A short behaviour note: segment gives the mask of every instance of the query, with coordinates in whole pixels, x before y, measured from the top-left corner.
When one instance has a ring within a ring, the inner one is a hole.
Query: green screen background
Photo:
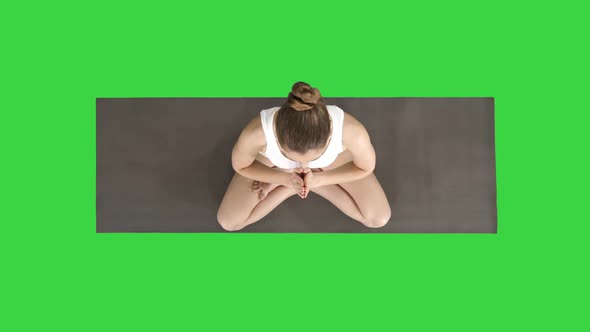
[[[403,2],[213,2],[165,2],[159,3],[105,1],[4,3],[0,5],[2,99],[0,116],[1,162],[1,331],[74,331],[185,330],[226,331],[386,330],[584,330],[588,325],[587,239],[588,223],[588,73],[588,10],[575,2]],[[296,80],[308,81],[327,97],[495,97],[495,121],[499,234],[250,234],[228,233],[200,234],[95,234],[96,144],[95,99],[101,97],[285,97]]]

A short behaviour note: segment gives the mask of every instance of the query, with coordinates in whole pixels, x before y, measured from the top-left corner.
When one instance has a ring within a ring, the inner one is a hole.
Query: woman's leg
[[[381,186],[373,172],[370,175],[359,180],[343,184],[322,186],[311,190],[329,201],[350,217],[362,223],[367,227],[376,228],[384,226],[389,220],[391,216],[391,210],[386,196]],[[324,171],[322,168],[313,170],[320,171]]]
[[[229,231],[236,231],[263,218],[287,198],[297,194],[296,190],[283,186],[279,186],[268,193],[264,199],[260,200],[258,192],[252,190],[252,185],[254,180],[247,178],[237,173],[235,173],[228,187],[220,205],[217,216],[218,221],[223,228]]]
[[[356,204],[354,200],[343,188],[336,184],[331,185],[327,185],[311,189],[309,190],[315,193],[324,198],[330,202],[338,208],[345,214],[350,217],[364,224],[365,222],[364,217]]]
[[[391,218],[391,208],[385,193],[374,173],[371,174],[359,180],[351,182],[339,184],[354,200],[358,207],[364,217],[364,223],[367,227],[376,228],[385,226]]]

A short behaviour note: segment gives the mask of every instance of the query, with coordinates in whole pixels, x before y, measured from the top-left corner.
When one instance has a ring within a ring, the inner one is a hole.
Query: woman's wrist
[[[290,174],[286,172],[280,171],[276,171],[282,174],[277,175],[278,180],[277,184],[288,187],[289,186],[290,178]]]
[[[323,174],[327,171],[321,171],[319,172],[314,172],[314,176],[316,184],[317,184],[316,187],[326,186],[325,185],[325,174]]]
[[[282,185],[289,182],[289,174],[285,172],[279,170],[275,168],[270,167],[263,164],[258,161],[254,161],[251,165],[236,172],[249,179],[256,180],[262,182],[273,184],[278,184]]]
[[[314,173],[314,177],[317,177],[318,186],[324,186],[334,184],[347,183],[361,179],[371,174],[371,172],[367,172],[357,167],[351,162],[330,170]]]

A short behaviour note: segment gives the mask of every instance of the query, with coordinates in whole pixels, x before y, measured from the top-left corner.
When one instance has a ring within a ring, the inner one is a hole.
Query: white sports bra
[[[333,163],[337,157],[343,150],[342,138],[344,111],[336,105],[326,105],[328,111],[332,120],[332,135],[325,151],[320,157],[307,163],[309,168],[317,168],[326,167]],[[268,109],[265,109],[260,112],[262,125],[266,139],[266,151],[259,153],[266,157],[277,167],[283,169],[293,169],[301,166],[301,163],[290,159],[284,156],[280,150],[274,134],[273,125],[274,113],[280,109],[280,107],[273,107]]]

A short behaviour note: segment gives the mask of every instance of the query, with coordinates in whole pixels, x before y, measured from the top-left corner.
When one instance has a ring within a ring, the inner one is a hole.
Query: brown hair
[[[309,150],[322,149],[325,145],[331,133],[330,126],[330,116],[324,101],[318,89],[312,87],[307,83],[299,81],[292,86],[292,90],[289,94],[287,100],[278,111],[275,121],[277,138],[279,143],[283,148],[299,153],[305,153]]]

